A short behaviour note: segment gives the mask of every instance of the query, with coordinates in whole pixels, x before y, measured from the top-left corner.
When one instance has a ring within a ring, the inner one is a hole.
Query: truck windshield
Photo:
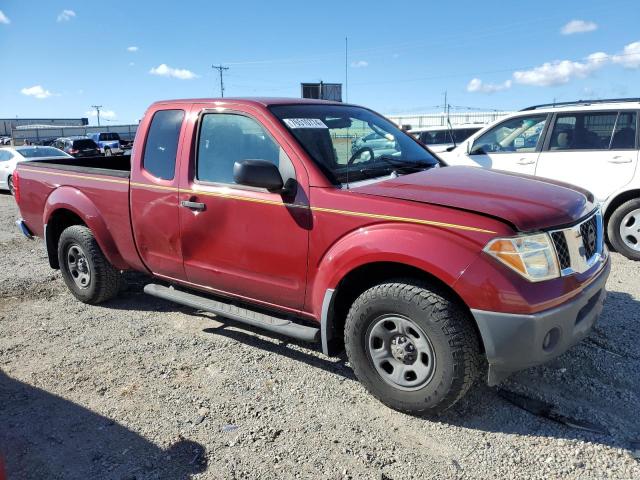
[[[99,136],[99,140],[102,141],[111,141],[120,140],[118,133],[101,133]]]
[[[390,121],[364,108],[344,105],[333,105],[312,104],[308,105],[281,105],[269,107],[272,113],[278,117],[329,179],[333,183],[340,186],[357,181],[389,175],[410,173],[436,166],[439,162],[433,155]]]

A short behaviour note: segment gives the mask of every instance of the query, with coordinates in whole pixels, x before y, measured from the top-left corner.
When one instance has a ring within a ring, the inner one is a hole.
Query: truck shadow
[[[640,318],[640,303],[628,294],[610,291],[600,322],[589,337],[566,353],[548,364],[520,372],[497,387],[491,388],[479,381],[469,394],[450,410],[439,416],[416,416],[417,420],[432,421],[488,432],[548,437],[597,443],[617,448],[629,449],[631,443],[640,439],[640,360],[640,323],[632,320]],[[239,324],[215,316],[223,325],[204,329],[205,333],[223,336],[312,366],[353,381],[357,381],[344,356],[336,359],[328,359],[303,351],[307,349],[318,351],[318,347],[270,334],[267,340],[231,327],[244,328]]]
[[[12,378],[0,370],[0,466],[3,459],[8,479],[113,479],[158,478],[187,479],[207,469],[206,449],[200,444],[181,437],[165,451],[140,435],[109,419],[70,401]]]
[[[629,448],[629,442],[640,439],[640,355],[640,321],[640,302],[625,292],[610,291],[600,321],[589,337],[560,357],[543,366],[528,369],[515,375],[496,388],[489,388],[481,382],[461,401],[449,411],[438,417],[416,417],[425,421],[434,421],[488,432],[543,436],[594,442],[619,448]],[[211,319],[223,324],[202,329],[205,334],[218,335],[306,364],[352,381],[357,381],[344,355],[330,359],[319,355],[319,346],[308,344],[270,333],[255,331],[239,323],[217,316],[139,294],[147,278],[139,275],[137,283],[120,299],[106,304],[111,308],[122,308],[161,312],[176,311]],[[542,407],[536,401],[545,401]]]
[[[588,338],[552,362],[517,373],[497,387],[480,386],[452,409],[436,420],[448,424],[490,432],[551,437],[597,443],[623,449],[633,449],[632,445],[640,440],[640,363],[640,321],[640,303],[627,293],[610,291],[602,314],[598,323]]]

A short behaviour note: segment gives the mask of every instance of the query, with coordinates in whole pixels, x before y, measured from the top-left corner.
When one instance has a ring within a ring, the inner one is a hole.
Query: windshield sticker
[[[283,119],[284,123],[290,128],[295,129],[306,128],[319,129],[329,129],[322,120],[313,118],[291,118],[289,119]]]

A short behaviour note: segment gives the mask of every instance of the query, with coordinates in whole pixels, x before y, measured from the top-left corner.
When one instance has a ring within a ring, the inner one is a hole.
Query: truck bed
[[[33,160],[22,162],[23,167],[38,166],[81,173],[87,173],[97,175],[104,175],[128,178],[131,170],[130,155],[124,156],[112,156],[108,157],[102,156],[78,158],[57,158]]]
[[[85,213],[84,222],[95,234],[102,250],[112,264],[120,269],[134,268],[143,269],[136,250],[131,228],[129,198],[130,156],[100,156],[81,158],[53,158],[19,162],[16,170],[19,175],[20,205],[24,222],[32,233],[40,237],[45,236],[45,223],[51,208],[62,209],[64,215],[78,215]]]

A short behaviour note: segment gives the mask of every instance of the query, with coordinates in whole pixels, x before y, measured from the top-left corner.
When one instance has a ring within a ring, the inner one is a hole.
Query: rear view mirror
[[[234,175],[234,179],[236,183],[243,185],[267,189],[270,192],[282,192],[284,185],[283,180],[277,166],[268,161],[259,159],[249,159],[235,162],[233,171]]]

